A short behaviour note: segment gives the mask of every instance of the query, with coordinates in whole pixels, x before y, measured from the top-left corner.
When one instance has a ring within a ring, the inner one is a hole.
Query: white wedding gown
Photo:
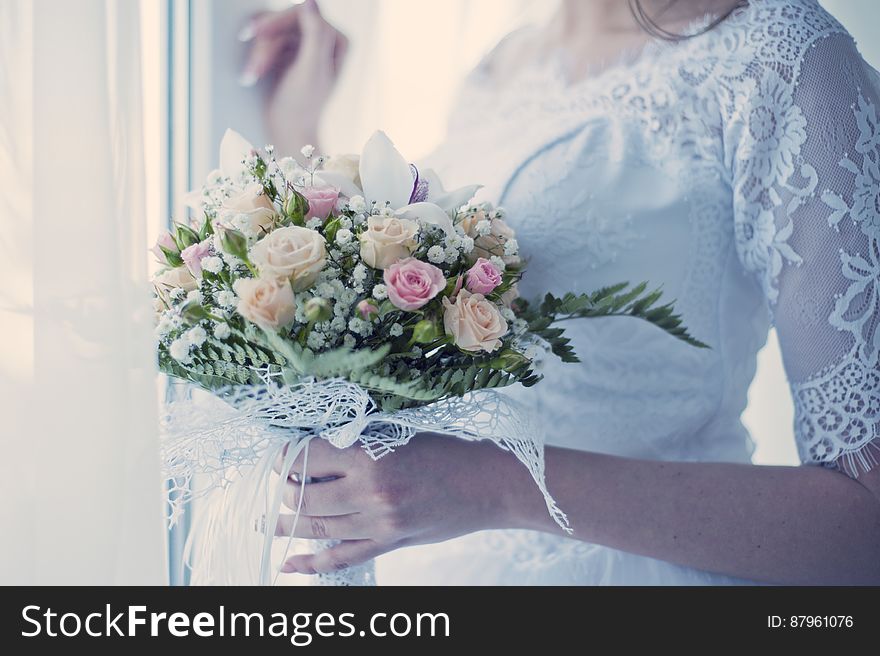
[[[755,0],[708,33],[676,44],[657,44],[583,81],[567,84],[562,60],[536,62],[501,85],[489,75],[490,58],[468,79],[445,144],[432,163],[451,185],[482,181],[481,196],[506,208],[530,267],[520,289],[527,298],[543,292],[590,291],[609,282],[648,280],[675,301],[693,335],[712,346],[711,350],[693,349],[650,325],[621,317],[568,325],[581,364],[567,366],[548,358],[540,385],[516,394],[534,404],[551,445],[657,460],[749,462],[753,445],[740,419],[760,351],[772,322],[777,328],[795,404],[797,445],[804,464],[836,467],[853,476],[877,463],[879,450],[880,378],[877,371],[880,255],[880,83],[842,27],[813,0]],[[379,584],[715,584],[741,581],[570,539],[526,531],[485,531],[439,544],[403,549],[379,558],[377,577]]]

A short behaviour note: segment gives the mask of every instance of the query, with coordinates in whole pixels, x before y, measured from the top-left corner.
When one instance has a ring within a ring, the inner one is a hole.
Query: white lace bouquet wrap
[[[490,440],[519,459],[527,468],[546,501],[549,513],[565,531],[569,530],[565,515],[557,506],[546,487],[540,430],[533,418],[516,401],[494,390],[483,390],[420,407],[389,413],[379,411],[366,389],[342,379],[304,381],[292,386],[278,385],[268,379],[266,385],[230,389],[225,398],[179,399],[168,404],[163,423],[163,454],[174,489],[169,497],[172,518],[179,516],[185,503],[204,496],[205,502],[188,538],[187,553],[194,583],[222,585],[247,584],[272,585],[279,573],[271,558],[273,531],[280,513],[281,482],[288,477],[291,465],[312,439],[324,439],[340,449],[358,443],[374,460],[387,456],[421,432],[443,433],[467,440]],[[364,565],[317,577],[317,584],[346,585],[368,585],[374,582],[372,561]],[[273,471],[273,463],[283,458],[285,467],[277,477]],[[285,555],[296,544],[284,537]]]
[[[174,401],[166,411],[163,443],[173,523],[189,498],[199,500],[186,550],[195,583],[274,583],[279,569],[273,539],[294,460],[302,453],[306,472],[299,484],[308,485],[307,458],[310,440],[323,439],[342,449],[359,443],[375,459],[382,458],[421,432],[441,433],[467,440],[489,440],[516,456],[527,467],[546,500],[548,511],[564,530],[569,528],[544,483],[541,435],[532,415],[498,389],[538,384],[537,357],[548,350],[566,362],[578,362],[558,320],[626,315],[648,320],[674,336],[697,346],[669,305],[657,305],[661,292],[624,283],[585,294],[547,295],[536,305],[519,298],[516,285],[526,271],[516,238],[501,209],[473,200],[477,185],[447,192],[435,173],[409,165],[383,133],[375,133],[360,156],[322,157],[306,146],[300,159],[276,159],[271,146],[260,152],[230,130],[221,145],[221,166],[190,201],[200,211],[192,221],[162,235],[153,250],[163,267],[154,280],[160,370],[215,394],[213,399]],[[340,584],[371,583],[371,567],[367,566],[319,577],[319,581]],[[281,476],[273,476],[273,463],[284,453]],[[284,555],[302,542],[286,537]],[[302,509],[293,509],[294,525]]]

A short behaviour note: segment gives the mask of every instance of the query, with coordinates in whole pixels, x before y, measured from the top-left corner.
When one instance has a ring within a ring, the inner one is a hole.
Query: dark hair
[[[747,0],[739,0],[728,10],[716,18],[703,29],[693,34],[678,34],[665,29],[658,23],[656,19],[648,15],[641,0],[627,0],[630,10],[636,22],[645,32],[654,37],[667,41],[682,41],[705,33],[715,28],[728,18],[735,10],[748,4]],[[668,0],[667,4],[660,13],[670,8],[677,0]]]

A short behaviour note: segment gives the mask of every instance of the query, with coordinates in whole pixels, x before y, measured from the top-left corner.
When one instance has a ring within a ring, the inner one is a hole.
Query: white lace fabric
[[[727,291],[695,276],[721,275],[730,232],[742,268],[759,281],[778,332],[795,403],[797,443],[803,462],[839,467],[853,476],[877,464],[880,401],[877,372],[877,340],[880,213],[880,134],[877,73],[864,62],[846,31],[812,0],[755,0],[713,31],[677,45],[651,43],[642,53],[579,83],[567,84],[560,60],[525,69],[514,89],[533,88],[534,99],[511,93],[499,98],[497,87],[466,90],[465,107],[451,126],[453,134],[487,118],[469,107],[490,100],[506,122],[532,125],[549,115],[557,126],[552,137],[565,140],[564,175],[525,164],[502,187],[502,200],[518,204],[521,194],[543,192],[528,208],[587,236],[551,247],[556,262],[580,253],[590,268],[632,275],[625,267],[607,267],[619,260],[622,251],[664,247],[670,236],[634,225],[635,209],[615,195],[605,202],[586,185],[573,189],[573,178],[589,175],[608,150],[630,168],[653,167],[698,181],[682,185],[683,210],[690,212],[690,239],[697,240],[687,255],[692,265],[676,287],[690,324],[719,348],[718,297]],[[570,271],[557,265],[547,274],[560,289],[571,277]],[[546,227],[529,221],[522,243],[541,238]],[[594,127],[616,114],[619,134]],[[526,150],[544,147],[549,134],[537,128],[535,141]],[[560,194],[581,194],[577,203],[559,203]],[[484,71],[476,72],[471,86],[485,86]],[[637,194],[637,174],[622,177]]]
[[[533,405],[551,445],[657,460],[749,462],[753,445],[741,420],[759,352],[775,322],[796,407],[795,437],[803,463],[837,468],[857,476],[880,461],[877,331],[880,216],[880,84],[843,28],[815,0],[753,0],[710,32],[676,44],[651,43],[642,52],[576,83],[569,80],[562,59],[534,61],[504,80],[493,79],[490,66],[481,66],[464,86],[446,141],[429,162],[452,184],[476,180],[484,183],[483,198],[506,207],[530,267],[520,289],[527,298],[548,291],[587,291],[613,282],[649,280],[675,301],[689,327],[711,350],[692,349],[641,323],[612,319],[568,324],[581,365],[543,364],[544,381],[529,390],[510,390]],[[729,579],[569,539],[512,531],[489,532],[387,555],[377,571],[378,582],[593,584],[732,583]]]
[[[758,275],[772,308],[796,409],[795,430],[802,461],[836,466],[855,476],[877,464],[880,411],[880,378],[877,371],[878,277],[880,273],[880,126],[876,109],[880,96],[876,73],[861,59],[852,40],[835,21],[806,3],[777,3],[758,12],[755,23],[765,32],[747,68],[739,62],[719,68],[717,83],[740,102],[722,109],[734,197],[737,252],[747,270]]]

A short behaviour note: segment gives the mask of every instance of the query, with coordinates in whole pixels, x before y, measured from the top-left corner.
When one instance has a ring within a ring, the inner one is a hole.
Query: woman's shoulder
[[[851,38],[845,28],[815,0],[749,0],[748,4],[733,13],[711,44],[714,54],[735,73],[746,74],[768,68],[773,68],[785,77],[790,73],[793,79],[809,49],[828,37],[838,35],[851,42]]]
[[[496,79],[505,76],[506,72],[514,71],[522,67],[528,60],[528,53],[533,46],[538,33],[538,28],[532,25],[527,25],[511,31],[501,38],[483,57],[475,68],[475,73],[486,78]]]

